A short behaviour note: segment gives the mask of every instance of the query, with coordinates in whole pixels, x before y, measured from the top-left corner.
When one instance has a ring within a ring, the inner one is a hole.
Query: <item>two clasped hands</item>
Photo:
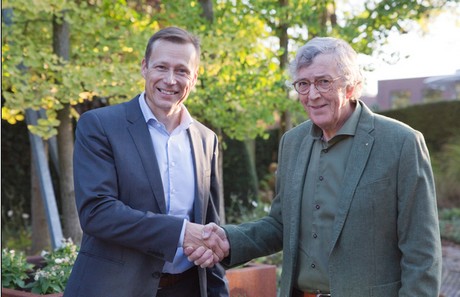
[[[206,225],[203,225],[187,222],[183,244],[184,253],[188,256],[189,261],[194,262],[194,264],[203,268],[212,267],[223,259],[229,255],[230,246],[225,231],[220,227],[214,223],[210,223]]]

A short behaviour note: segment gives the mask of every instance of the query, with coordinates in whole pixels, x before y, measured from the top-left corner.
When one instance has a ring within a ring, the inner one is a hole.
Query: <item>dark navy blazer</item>
[[[74,173],[76,202],[81,225],[84,232],[80,251],[64,294],[67,297],[79,296],[84,297],[155,297],[161,274],[165,261],[173,261],[183,224],[183,219],[166,215],[166,207],[161,178],[150,134],[136,97],[130,101],[116,105],[92,110],[83,114],[78,121],[74,155]],[[188,130],[194,160],[196,187],[194,207],[192,218],[197,223],[219,222],[218,214],[219,204],[219,185],[217,153],[219,149],[216,134],[195,120]],[[202,296],[229,296],[223,268],[219,265],[211,269],[199,269]]]

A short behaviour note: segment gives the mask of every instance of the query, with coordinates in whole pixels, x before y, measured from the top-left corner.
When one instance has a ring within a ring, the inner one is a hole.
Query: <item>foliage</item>
[[[226,219],[227,219],[226,223],[231,224],[238,224],[258,219],[268,214],[270,210],[270,203],[259,203],[254,199],[250,200],[251,205],[244,204],[241,200],[234,196],[230,197],[231,203],[231,207],[226,209]]]
[[[25,1],[3,2],[1,7],[10,9],[10,18],[7,24],[2,23],[2,57],[3,61],[2,84],[2,96],[7,100],[2,108],[2,117],[12,123],[20,119],[26,108],[46,110],[47,119],[41,119],[37,127],[29,127],[34,132],[46,138],[56,134],[56,128],[59,124],[55,113],[63,108],[63,104],[69,103],[73,106],[80,102],[91,99],[97,95],[112,99],[125,98],[128,92],[138,90],[140,78],[138,63],[139,51],[132,47],[139,44],[138,34],[132,34],[132,29],[135,24],[131,24],[130,10],[119,2],[110,4],[112,1],[74,2],[47,0],[49,1]],[[71,54],[68,61],[57,56],[52,49],[53,39],[53,20],[59,16],[71,25]],[[157,29],[155,23],[150,25]],[[23,35],[27,38],[18,38]],[[130,80],[125,79],[129,76]]]
[[[228,135],[242,139],[263,134],[264,122],[274,123],[273,111],[278,98],[283,98],[280,72],[270,54],[261,44],[267,36],[262,22],[249,15],[243,16],[235,10],[225,9],[231,4],[223,2],[216,10],[216,21],[210,25],[201,16],[201,7],[194,1],[165,1],[156,6],[140,5],[134,1],[123,1],[59,2],[52,0],[29,3],[23,0],[12,2],[5,1],[2,7],[11,9],[11,16],[2,26],[3,49],[2,95],[6,100],[2,110],[2,118],[12,124],[23,119],[25,108],[46,109],[47,119],[41,119],[37,127],[28,127],[34,132],[46,138],[56,134],[59,123],[56,112],[68,103],[73,106],[97,97],[115,103],[128,100],[143,89],[140,73],[140,62],[146,42],[152,33],[165,26],[172,25],[184,27],[201,36],[204,50],[200,72],[201,78],[196,91],[189,100],[190,108],[195,116],[215,128],[223,129]],[[52,52],[53,19],[61,16],[71,25],[71,53],[68,60],[61,59]],[[177,13],[186,14],[187,18],[176,18]],[[253,29],[241,31],[241,27]]]
[[[30,216],[31,212],[30,205],[30,190],[31,186],[30,171],[30,161],[31,161],[29,148],[27,130],[25,123],[21,122],[14,125],[9,125],[2,120],[1,169],[4,174],[1,175],[1,246],[24,251],[31,245],[30,228]]]
[[[25,282],[28,278],[28,272],[30,272],[34,265],[27,263],[26,258],[23,252],[18,252],[5,248],[2,251],[2,269],[1,271],[2,287],[9,288],[25,288]]]
[[[386,38],[393,32],[406,33],[411,29],[411,20],[421,23],[429,22],[430,15],[435,14],[449,2],[455,3],[455,0],[451,1],[436,0],[426,1],[416,1],[395,0],[391,1],[367,1],[364,5],[364,10],[359,12],[352,17],[349,16],[340,28],[336,32],[341,36],[348,36],[359,52],[366,54],[370,54],[381,47],[386,42]]]
[[[456,207],[458,208],[440,209],[439,213],[440,225],[441,237],[443,238],[460,244],[460,208]]]
[[[23,210],[22,205],[17,204],[6,210],[3,206],[1,211],[2,221],[2,241],[1,239],[2,246],[6,246],[11,249],[15,249],[23,251],[27,251],[31,246],[30,223],[30,215]]]
[[[25,199],[30,196],[30,156],[26,130],[24,123],[19,123],[15,125],[9,125],[2,121],[2,136],[1,155],[9,158],[2,158],[1,165],[1,171],[8,174],[1,174],[1,222],[2,230],[1,234],[2,242],[2,246],[25,251],[31,242],[30,237],[30,206],[29,199]]]
[[[423,133],[428,147],[432,154],[441,150],[444,145],[452,138],[460,135],[460,131],[458,128],[460,125],[460,117],[457,116],[460,114],[460,100],[454,101],[447,101],[415,105],[401,109],[379,112],[383,115],[396,119],[405,123],[417,130]]]
[[[365,54],[369,54],[379,50],[381,46],[385,44],[388,36],[392,33],[404,34],[410,30],[414,21],[424,25],[430,22],[430,17],[437,14],[442,9],[449,9],[450,5],[457,5],[457,0],[439,0],[417,1],[398,0],[384,1],[377,0],[369,1],[351,1],[339,0],[333,1],[313,0],[291,0],[287,1],[269,0],[260,0],[256,1],[242,1],[241,13],[247,15],[254,15],[263,21],[275,37],[282,30],[288,30],[289,46],[289,55],[294,54],[299,45],[304,45],[306,40],[316,36],[327,36],[340,37],[351,43],[358,52]],[[234,1],[222,1],[222,3],[229,3]]]
[[[200,3],[188,0],[143,2],[126,0],[59,1],[55,0],[33,1],[2,1],[2,7],[7,13],[2,24],[2,95],[6,100],[2,110],[2,118],[13,124],[24,119],[24,111],[28,108],[46,110],[47,119],[41,119],[37,127],[28,127],[45,138],[54,135],[59,124],[55,113],[68,103],[73,106],[97,97],[113,103],[129,100],[143,88],[140,73],[140,62],[146,42],[152,33],[160,28],[170,25],[180,26],[188,29],[202,37],[203,50],[199,84],[188,102],[194,115],[214,128],[223,130],[228,136],[242,140],[265,134],[266,126],[275,123],[276,110],[301,110],[294,100],[289,100],[284,85],[286,78],[280,63],[281,56],[287,51],[278,44],[281,31],[287,30],[291,43],[288,49],[290,56],[305,39],[320,35],[339,36],[354,44],[355,49],[363,53],[369,53],[384,43],[389,33],[396,31],[405,33],[408,19],[420,21],[427,19],[430,13],[441,7],[446,2],[437,0],[408,2],[404,0],[382,1],[370,1],[362,8],[346,9],[347,1],[318,1],[296,0],[283,2],[272,0],[246,1],[218,1],[214,3],[214,21],[203,19]],[[71,46],[69,59],[59,58],[53,51],[53,22],[61,18],[70,25]]]
[[[458,181],[460,180],[460,135],[451,139],[448,143],[444,145],[440,152],[438,152],[432,157],[433,165],[433,169],[435,174],[437,195],[438,197],[438,204],[442,207],[460,207],[460,185]]]
[[[24,213],[30,213],[30,203],[29,201],[31,184],[30,173],[30,167],[31,157],[26,125],[22,121],[14,125],[10,125],[2,120],[1,126],[1,170],[4,174],[1,175],[1,197],[2,213],[1,220],[2,232],[7,225],[13,227],[19,222],[13,221],[5,214],[9,210],[13,210],[15,214]]]
[[[196,91],[189,100],[191,112],[212,127],[220,129],[228,136],[239,140],[252,139],[259,135],[267,135],[265,131],[267,126],[275,122],[275,115],[274,111],[285,108],[286,104],[292,103],[286,97],[283,83],[285,79],[277,61],[278,52],[271,49],[266,42],[273,36],[266,30],[263,20],[248,10],[245,4],[239,1],[221,1],[215,7],[215,19],[212,23],[204,24],[197,28],[202,38],[203,53],[198,86]]]
[[[254,142],[249,140],[247,141],[240,141],[224,138],[224,140],[227,146],[224,151],[223,166],[223,180],[225,187],[224,198],[226,210],[227,209],[232,206],[231,197],[245,205],[248,206],[250,202],[248,197],[254,197],[258,195],[258,179],[255,168],[254,156],[251,150],[251,146]],[[238,167],[234,165],[238,163]]]
[[[33,271],[34,265],[28,263],[23,252],[16,252],[15,250],[7,249],[2,249],[2,287],[9,288],[18,288],[27,289],[36,294],[44,294],[59,293],[64,291],[66,285],[78,253],[78,247],[70,240],[63,240],[63,245],[59,248],[51,253],[44,251],[42,253],[43,261],[35,271]]]
[[[41,253],[45,260],[44,268],[39,268],[34,274],[34,281],[26,286],[28,288],[34,293],[40,294],[59,293],[64,291],[78,253],[78,247],[70,240],[65,240],[60,248],[50,253],[47,252]]]

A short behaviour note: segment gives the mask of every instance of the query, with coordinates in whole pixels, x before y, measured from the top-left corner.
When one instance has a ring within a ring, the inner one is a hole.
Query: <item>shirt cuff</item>
[[[184,239],[186,226],[187,220],[188,219],[184,219],[182,228],[178,244],[178,247],[183,247],[183,243]]]

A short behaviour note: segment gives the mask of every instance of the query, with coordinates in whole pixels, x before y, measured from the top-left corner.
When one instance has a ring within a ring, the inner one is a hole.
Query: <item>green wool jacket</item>
[[[401,122],[373,113],[360,101],[362,110],[351,152],[348,159],[333,231],[334,236],[329,248],[329,272],[331,293],[333,297],[414,297],[435,297],[439,295],[442,257],[435,189],[429,154],[422,134]],[[313,122],[307,121],[287,132],[282,138],[279,147],[276,193],[269,215],[259,220],[238,225],[228,225],[224,226],[230,241],[231,251],[225,262],[228,266],[235,266],[255,258],[283,250],[283,256],[280,297],[291,296],[296,271],[299,239],[300,209],[305,176],[313,141],[310,132]]]

